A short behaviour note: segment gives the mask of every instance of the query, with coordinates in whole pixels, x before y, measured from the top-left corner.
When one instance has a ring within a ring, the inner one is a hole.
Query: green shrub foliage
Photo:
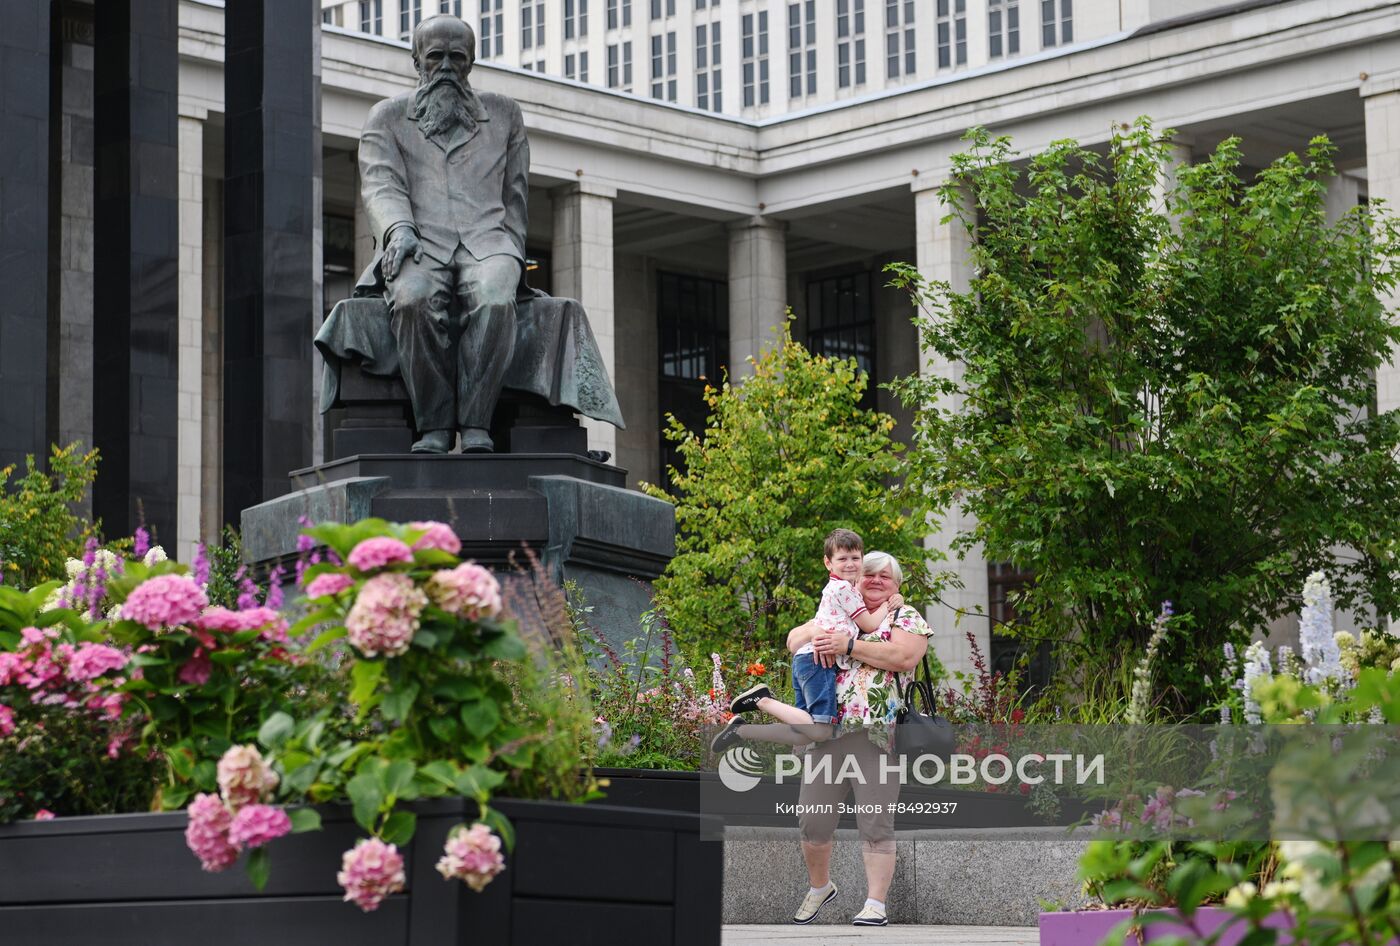
[[[746,637],[770,648],[780,647],[789,629],[811,618],[827,578],[822,562],[824,536],[835,527],[851,528],[862,536],[867,550],[884,550],[897,557],[905,571],[904,596],[917,603],[929,587],[923,543],[925,511],[899,484],[904,470],[903,445],[890,438],[895,422],[890,416],[862,409],[859,402],[867,380],[852,361],[815,356],[792,339],[786,325],[775,343],[754,359],[752,376],[705,389],[710,415],[704,431],[688,431],[672,417],[666,436],[676,444],[686,466],[668,470],[672,494],[650,485],[647,491],[676,504],[677,555],[656,584],[658,599],[685,652],[728,651]]]
[[[1383,300],[1396,287],[1397,226],[1380,208],[1351,210],[1330,223],[1323,205],[1335,149],[1316,138],[1302,157],[1289,153],[1247,181],[1238,139],[1227,139],[1196,165],[1176,168],[1174,186],[1164,172],[1167,144],[1144,119],[1111,139],[1105,156],[1066,140],[1017,165],[1009,142],[975,129],[941,197],[973,237],[974,278],[964,293],[897,266],[896,277],[920,302],[923,345],[964,371],[907,378],[898,385],[906,403],[918,409],[911,477],[940,508],[959,506],[976,516],[977,527],[957,537],[955,548],[983,545],[988,560],[1013,563],[1037,576],[1015,605],[1033,633],[1076,640],[1075,666],[1132,660],[1145,644],[1161,601],[1193,619],[1193,633],[1167,637],[1159,663],[1177,709],[1196,707],[1225,640],[1241,644],[1252,630],[1297,607],[1304,575],[1322,568],[1343,606],[1365,601],[1395,613],[1400,415],[1375,412],[1375,371],[1400,333]]]

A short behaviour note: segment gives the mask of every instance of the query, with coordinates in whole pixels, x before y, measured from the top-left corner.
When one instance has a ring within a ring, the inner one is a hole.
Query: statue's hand
[[[386,282],[395,279],[404,261],[411,256],[415,262],[420,262],[423,255],[423,249],[417,236],[411,226],[401,226],[393,230],[386,249],[382,265]]]

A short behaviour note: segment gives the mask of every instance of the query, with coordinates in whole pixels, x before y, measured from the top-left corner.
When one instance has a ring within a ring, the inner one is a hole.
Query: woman
[[[855,641],[850,652],[859,665],[837,671],[838,736],[811,749],[808,759],[812,766],[829,765],[833,778],[804,779],[799,796],[802,853],[808,870],[810,888],[793,918],[795,923],[808,924],[838,892],[829,875],[833,839],[839,816],[839,806],[853,787],[867,883],[867,901],[851,922],[859,926],[886,926],[885,899],[894,873],[895,853],[892,806],[901,790],[897,774],[881,780],[882,760],[889,759],[895,719],[902,706],[901,696],[927,650],[931,629],[916,610],[905,606],[878,628]],[[888,553],[872,551],[864,556],[860,589],[867,607],[874,610],[898,592],[904,576],[898,562]],[[811,640],[818,655],[829,660],[847,652],[848,637],[807,624],[791,631],[787,642],[790,653]],[[865,780],[846,783],[834,778],[853,758]],[[764,739],[761,732],[785,727],[745,725],[739,728],[742,738]]]

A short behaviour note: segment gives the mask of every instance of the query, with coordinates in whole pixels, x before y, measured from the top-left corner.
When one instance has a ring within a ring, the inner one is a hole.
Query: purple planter
[[[1039,918],[1040,946],[1099,946],[1116,926],[1133,916],[1135,911],[1126,908],[1098,911],[1041,913]],[[1152,943],[1168,936],[1197,935],[1210,935],[1233,918],[1232,912],[1216,907],[1202,907],[1195,912],[1194,928],[1182,921],[1159,920],[1144,925],[1142,943]],[[1237,946],[1249,929],[1247,923],[1241,920],[1233,924],[1219,939],[1219,946]],[[1263,922],[1268,929],[1287,930],[1292,928],[1292,919],[1284,914],[1273,914]],[[1135,935],[1130,934],[1112,942],[1132,946],[1140,941]],[[1290,946],[1294,941],[1286,931],[1279,939],[1280,946]]]

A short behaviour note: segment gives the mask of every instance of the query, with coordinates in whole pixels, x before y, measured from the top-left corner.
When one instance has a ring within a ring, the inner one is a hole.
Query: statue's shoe
[[[462,428],[461,433],[461,453],[488,452],[494,452],[494,443],[486,430],[479,428]]]
[[[450,430],[432,430],[426,432],[423,437],[414,443],[411,448],[412,453],[445,454],[451,451],[454,431]]]

